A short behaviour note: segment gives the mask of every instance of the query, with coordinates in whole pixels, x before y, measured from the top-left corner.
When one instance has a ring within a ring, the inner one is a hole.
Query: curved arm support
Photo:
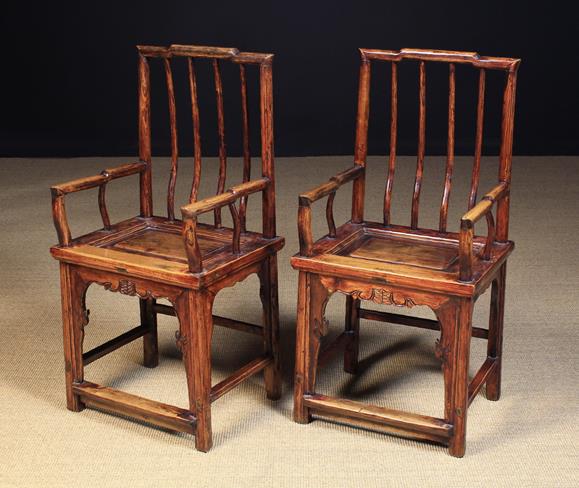
[[[126,164],[113,168],[103,170],[99,175],[82,178],[56,185],[51,187],[53,220],[57,233],[60,246],[70,246],[71,240],[71,235],[65,208],[64,198],[67,194],[98,187],[99,191],[98,203],[105,230],[111,227],[105,200],[105,188],[108,183],[115,179],[145,172],[147,168],[147,162],[139,162]]]
[[[199,215],[227,206],[229,207],[234,225],[232,241],[232,251],[235,255],[240,253],[240,243],[241,227],[239,213],[235,205],[236,201],[250,194],[266,190],[270,184],[270,180],[264,177],[234,186],[222,193],[181,207],[181,211],[183,220],[183,235],[185,248],[189,264],[189,271],[192,273],[199,273],[203,270],[202,258],[197,236],[197,219]]]
[[[483,197],[481,201],[465,214],[461,219],[459,239],[459,279],[462,281],[472,281],[472,270],[474,258],[473,246],[474,230],[475,223],[482,218],[485,217],[487,221],[487,237],[483,253],[483,259],[490,259],[490,255],[493,243],[495,242],[495,222],[491,211],[494,204],[499,201],[508,194],[509,189],[507,183],[500,183]]]
[[[336,191],[346,183],[364,176],[364,167],[361,165],[356,165],[348,169],[339,173],[333,177],[327,182],[308,192],[299,195],[298,225],[300,248],[300,254],[303,256],[311,256],[313,249],[313,240],[311,224],[311,204],[327,196],[326,215],[329,232],[328,236],[332,238],[336,237],[336,228],[333,216],[333,202]]]

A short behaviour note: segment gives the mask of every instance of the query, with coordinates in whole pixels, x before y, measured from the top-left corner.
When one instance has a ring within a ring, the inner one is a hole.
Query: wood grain
[[[384,199],[384,225],[390,225],[390,220],[392,195],[395,173],[396,152],[397,144],[398,95],[398,86],[397,63],[393,62],[391,65],[391,95],[390,132],[390,141],[389,160],[387,180]]]
[[[475,146],[475,154],[472,173],[471,186],[468,209],[470,210],[476,203],[477,193],[479,184],[480,172],[480,167],[482,152],[482,148],[484,125],[484,107],[485,99],[486,71],[480,68],[479,75],[478,95],[477,108]]]
[[[195,434],[195,417],[190,411],[137,396],[89,382],[82,382],[74,385],[74,390],[88,406],[121,414],[171,430]]]
[[[414,229],[418,228],[419,205],[422,182],[424,166],[425,148],[426,114],[426,75],[425,62],[421,60],[419,67],[419,114],[418,137],[417,163],[412,203],[411,228]]]
[[[412,438],[437,442],[448,446],[450,455],[462,458],[466,449],[467,408],[485,383],[489,400],[497,400],[500,395],[506,263],[515,243],[507,240],[516,74],[520,59],[484,57],[472,52],[403,49],[399,51],[361,49],[361,59],[355,149],[355,167],[300,195],[298,217],[300,252],[291,259],[292,266],[299,271],[294,402],[294,421],[307,424],[313,417]],[[315,391],[316,368],[344,347],[344,370],[355,375],[358,365],[360,319],[411,326],[441,332],[432,349],[441,363],[444,385],[444,419],[433,418],[321,395]],[[449,81],[446,167],[437,230],[418,226],[420,196],[424,178],[424,161],[426,150],[426,62],[449,64]],[[390,150],[383,204],[383,218],[381,223],[364,220],[364,167],[366,163],[371,64],[375,62],[391,62],[390,119]],[[417,162],[409,226],[393,224],[391,220],[398,131],[398,71],[403,61],[419,62]],[[459,233],[448,231],[448,216],[454,169],[457,81],[456,63],[479,70],[474,162],[466,213],[461,217]],[[500,167],[497,184],[476,203],[482,159],[486,69],[506,71],[501,132]],[[336,293],[346,296],[345,330],[334,342],[320,350],[320,344],[328,329],[324,311],[329,296]],[[351,221],[337,226],[333,215],[333,202],[336,191],[347,181],[354,181]],[[491,291],[491,310],[488,329],[471,326],[475,301],[490,287]],[[326,216],[329,233],[314,242],[312,228],[312,203],[327,196]],[[472,337],[488,340],[487,357],[469,384],[470,341]],[[435,313],[437,320],[362,308],[362,302],[408,309],[425,305]],[[484,217],[486,221],[486,236],[476,235],[475,224]]]
[[[227,158],[225,140],[225,126],[224,117],[223,90],[219,62],[217,59],[213,59],[212,64],[213,68],[217,113],[218,137],[219,173],[217,188],[217,194],[223,193],[225,186],[227,163]],[[214,209],[214,217],[215,225],[218,229],[222,225],[221,218],[221,208],[219,207]]]
[[[449,201],[452,184],[452,180],[454,165],[455,111],[455,67],[452,62],[449,66],[449,89],[448,112],[448,125],[447,154],[444,189],[440,210],[439,230],[444,233],[447,228],[447,222]]]
[[[284,246],[284,239],[276,235],[275,214],[275,179],[274,175],[272,55],[265,53],[241,53],[235,48],[174,45],[168,46],[139,46],[139,161],[104,170],[100,174],[52,186],[52,212],[59,243],[51,248],[51,254],[61,262],[61,287],[67,408],[77,412],[89,406],[154,424],[167,429],[194,434],[196,449],[205,452],[213,447],[211,403],[257,372],[264,370],[266,396],[273,401],[281,397],[282,383],[279,352],[279,315],[276,253]],[[158,313],[175,315],[180,323],[175,342],[183,354],[190,409],[174,407],[85,381],[84,366],[143,336],[143,365],[152,368],[159,364],[157,317]],[[151,92],[149,60],[156,57],[164,69],[168,95],[171,156],[171,165],[167,194],[167,217],[152,216]],[[141,324],[83,354],[84,328],[88,321],[85,299],[86,290],[92,284],[138,299]],[[202,148],[196,66],[197,58],[207,60],[213,69],[217,107],[217,127],[220,165],[216,196],[198,200],[202,166]],[[194,170],[188,203],[182,207],[183,220],[176,220],[174,211],[179,152],[175,90],[171,61],[176,57],[186,58],[193,128]],[[242,126],[244,161],[243,182],[224,190],[227,166],[222,83],[219,62],[234,62],[240,69]],[[264,345],[257,358],[212,388],[211,381],[211,339],[214,324],[257,335]],[[212,315],[214,297],[224,288],[233,286],[254,274],[259,276],[263,318],[263,326]],[[73,239],[68,224],[65,203],[65,195],[98,187],[98,206],[104,227]],[[111,180],[139,174],[140,215],[120,222],[111,222],[106,202],[106,187]],[[262,177],[250,180],[249,115],[245,64],[259,69]],[[246,231],[247,196],[261,191],[263,200],[262,232]],[[226,205],[231,213],[234,228],[222,226],[220,211]],[[211,210],[216,216],[214,225],[198,224],[197,216]],[[157,303],[157,299],[168,299],[172,306]]]
[[[170,60],[165,57],[164,62],[168,98],[170,127],[171,149],[171,167],[168,186],[167,197],[167,212],[169,220],[175,220],[175,189],[177,176],[179,151],[178,150],[177,122],[176,117],[176,103],[175,98],[173,78]]]
[[[358,102],[358,106],[356,126],[356,133],[354,159],[355,164],[364,167],[366,164],[368,128],[370,108],[370,84],[371,72],[370,63],[365,57],[362,52],[359,79]],[[354,184],[352,198],[352,221],[359,224],[364,218],[364,208],[365,178],[357,178]]]
[[[514,58],[480,56],[477,52],[448,51],[442,50],[405,48],[398,51],[371,49],[360,49],[367,59],[386,61],[400,61],[405,59],[409,60],[432,61],[450,63],[458,63],[469,64],[477,68],[482,68],[502,70],[516,70],[521,60]]]
[[[196,71],[193,59],[188,58],[188,76],[191,101],[193,131],[194,151],[194,175],[189,199],[189,203],[193,203],[197,198],[201,176],[202,162],[202,151],[200,131],[200,116],[197,91]]]
[[[250,138],[248,102],[246,73],[244,64],[239,64],[240,80],[240,87],[242,119],[242,135],[243,157],[243,182],[248,182],[251,178],[251,161]],[[243,196],[240,202],[239,213],[242,233],[246,231],[246,214],[247,210],[248,196]]]
[[[152,187],[151,144],[151,131],[150,90],[150,74],[148,61],[145,56],[139,53],[138,101],[139,113],[138,112],[139,142],[139,159],[146,164],[146,171],[141,174],[140,179],[140,214],[144,217],[150,217],[153,213]]]

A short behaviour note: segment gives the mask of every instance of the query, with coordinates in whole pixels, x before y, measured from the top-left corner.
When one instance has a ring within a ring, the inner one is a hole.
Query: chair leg
[[[150,331],[143,336],[143,348],[144,366],[151,368],[158,366],[159,362],[157,323],[157,313],[154,311],[155,299],[150,298],[148,299],[139,299],[140,305],[141,324],[146,326]]]
[[[469,367],[470,344],[471,338],[473,302],[469,299],[461,299],[458,303],[458,309],[456,315],[458,323],[455,329],[455,337],[453,343],[454,347],[450,357],[452,362],[451,366],[453,370],[452,393],[452,402],[450,410],[451,422],[454,428],[454,432],[449,444],[449,451],[452,456],[459,457],[463,457],[465,453],[466,443],[466,429],[468,405]]]
[[[308,423],[312,420],[309,410],[304,404],[304,394],[314,393],[318,358],[321,337],[327,333],[327,325],[324,318],[324,310],[330,294],[322,285],[318,276],[310,273],[300,272],[298,287],[298,309],[296,333],[296,358],[294,396],[294,409],[293,416],[295,421],[299,423]]]
[[[84,333],[84,326],[88,322],[83,303],[86,287],[81,282],[71,266],[61,262],[60,267],[62,312],[65,366],[65,372],[67,408],[72,411],[82,411],[85,407],[78,395],[73,393],[73,383],[83,382],[83,369],[82,348]]]
[[[346,298],[345,331],[350,334],[350,338],[346,344],[344,354],[344,371],[354,375],[357,372],[359,356],[359,316],[360,300],[348,295]]]
[[[211,391],[211,343],[213,327],[212,312],[213,296],[207,292],[199,291],[186,291],[175,305],[180,323],[180,330],[177,336],[177,343],[183,353],[188,386],[190,409],[195,415],[196,421],[195,445],[197,450],[207,452],[212,448],[211,405],[210,395]]]
[[[264,369],[264,378],[267,395],[270,400],[277,400],[281,397],[282,391],[282,382],[279,351],[279,315],[278,294],[277,271],[277,260],[275,254],[266,259],[259,274],[260,282],[260,295],[263,307],[264,345],[265,353],[272,356],[274,362]]]
[[[493,372],[488,376],[486,384],[486,393],[487,399],[495,401],[499,400],[501,392],[502,347],[503,341],[503,333],[505,294],[506,270],[506,262],[501,268],[495,281],[493,281],[491,293],[491,305],[489,325],[489,336],[488,341],[487,356],[491,358],[496,358],[495,368]]]
[[[445,396],[444,409],[444,418],[447,422],[452,424],[453,414],[452,412],[454,400],[454,384],[453,377],[454,373],[453,362],[453,357],[454,345],[456,341],[457,317],[457,306],[453,301],[449,301],[440,308],[435,310],[436,315],[441,327],[441,338],[437,340],[435,354],[441,360],[444,379],[444,392]]]

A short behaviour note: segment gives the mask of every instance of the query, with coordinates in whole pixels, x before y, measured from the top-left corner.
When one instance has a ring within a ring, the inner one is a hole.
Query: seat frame
[[[195,434],[195,448],[206,453],[212,446],[211,410],[213,402],[254,374],[264,370],[265,388],[269,399],[275,400],[281,397],[281,380],[279,356],[279,316],[277,278],[277,252],[284,246],[284,239],[276,236],[273,143],[272,54],[242,53],[235,48],[173,45],[169,47],[139,46],[139,161],[103,171],[100,175],[76,180],[51,187],[53,218],[60,244],[51,248],[52,255],[60,261],[60,268],[67,408],[75,412],[91,407],[134,418],[171,430]],[[158,365],[157,314],[174,315],[180,320],[175,342],[183,355],[189,399],[188,408],[179,408],[92,383],[85,378],[84,366],[132,341],[143,337],[144,366],[152,368]],[[171,169],[167,201],[168,217],[153,216],[149,62],[150,58],[160,58],[164,65],[167,84],[171,130]],[[83,341],[89,314],[85,302],[86,292],[91,283],[103,286],[106,290],[140,298],[140,325],[89,351],[83,353]],[[201,169],[201,150],[199,128],[199,113],[194,63],[199,58],[212,62],[217,100],[220,168],[217,195],[197,201]],[[189,203],[181,208],[182,220],[175,219],[173,207],[178,156],[176,113],[171,58],[184,57],[188,62],[194,132],[195,170]],[[226,161],[224,133],[222,85],[219,64],[223,60],[239,65],[241,86],[244,164],[243,183],[224,190]],[[263,342],[263,353],[217,385],[211,385],[211,341],[214,324],[259,336]],[[243,280],[253,274],[258,274],[263,312],[262,326],[213,315],[213,303],[218,292]],[[180,234],[183,244],[184,260],[170,260],[106,248],[107,243],[147,229],[157,229]],[[104,228],[72,240],[64,204],[65,195],[91,188],[99,188],[98,201]],[[104,191],[111,180],[138,174],[140,181],[140,216],[115,224],[110,224]],[[262,177],[250,181],[249,131],[245,69],[248,64],[259,68]],[[248,195],[262,193],[263,233],[247,232],[245,218]],[[209,231],[224,242],[224,251],[204,262],[198,238]],[[223,227],[220,210],[229,206],[234,228]],[[198,215],[214,212],[215,225],[197,224]],[[172,306],[156,303],[159,299],[167,299]]]
[[[516,74],[520,60],[508,58],[489,58],[466,52],[407,49],[396,51],[361,49],[361,62],[354,166],[340,173],[313,190],[300,195],[298,222],[301,251],[292,258],[292,266],[299,271],[294,402],[294,421],[308,424],[314,416],[355,426],[447,445],[452,456],[461,457],[465,454],[467,409],[485,383],[487,399],[498,400],[500,395],[506,267],[507,258],[515,245],[508,238],[508,222]],[[441,335],[435,344],[435,355],[441,360],[444,379],[444,413],[441,419],[327,396],[316,392],[317,367],[325,364],[335,351],[344,351],[344,371],[355,374],[358,366],[360,318],[440,331]],[[425,148],[426,80],[426,61],[449,63],[449,125],[445,185],[441,204],[439,230],[430,230],[417,227]],[[416,60],[420,63],[418,156],[410,227],[393,225],[389,217],[396,157],[397,115],[397,65],[404,60]],[[480,69],[475,157],[468,211],[462,218],[459,233],[447,232],[447,216],[454,161],[455,64],[465,64]],[[388,61],[392,67],[390,155],[384,200],[384,221],[380,223],[364,221],[364,196],[369,110],[370,68],[373,61]],[[434,247],[451,245],[457,248],[457,263],[445,271],[380,262],[344,255],[339,252],[360,233],[369,231],[385,238],[393,237],[411,242],[421,239]],[[504,92],[498,184],[476,204],[482,148],[485,74],[486,68],[506,71],[506,83]],[[336,292],[346,296],[345,330],[331,343],[322,347],[322,338],[329,332],[324,312],[330,296]],[[333,216],[333,202],[336,191],[348,182],[353,182],[352,216],[349,222],[336,228]],[[329,233],[316,242],[312,239],[311,204],[327,196],[326,215]],[[436,320],[372,310],[361,307],[362,301],[402,308],[425,306],[433,310]],[[490,286],[491,292],[489,329],[472,327],[473,304]],[[471,337],[488,339],[487,358],[469,382],[469,357]],[[474,224],[484,216],[487,223],[487,236],[477,236],[474,232]],[[492,210],[496,206],[496,225]]]

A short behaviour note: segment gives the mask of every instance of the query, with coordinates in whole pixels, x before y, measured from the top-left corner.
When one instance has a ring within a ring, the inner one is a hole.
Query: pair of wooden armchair
[[[497,400],[500,394],[502,335],[507,257],[514,247],[507,239],[516,75],[519,59],[483,58],[474,53],[417,50],[385,51],[362,49],[354,166],[299,198],[300,253],[291,259],[299,274],[294,413],[296,422],[309,422],[313,415],[448,445],[453,456],[464,455],[467,407],[485,383],[488,399]],[[54,221],[60,243],[50,251],[60,262],[67,401],[67,408],[77,412],[88,406],[137,418],[168,429],[194,434],[197,450],[211,449],[211,403],[252,375],[263,370],[268,398],[277,399],[281,396],[276,254],[284,246],[284,238],[276,236],[273,150],[272,55],[240,52],[236,49],[175,45],[168,47],[139,46],[139,160],[92,176],[52,187]],[[444,418],[432,418],[320,395],[315,392],[317,361],[344,346],[344,370],[354,374],[357,367],[360,317],[442,331],[435,350],[443,365],[445,389]],[[183,354],[189,395],[189,409],[164,404],[85,381],[83,366],[142,336],[145,367],[158,365],[157,322],[158,313],[178,316],[177,344]],[[425,154],[426,62],[430,61],[449,63],[448,152],[438,231],[417,226]],[[418,155],[410,226],[393,225],[390,216],[396,159],[398,64],[407,59],[419,61],[419,116]],[[460,233],[447,232],[447,218],[454,163],[455,64],[466,64],[480,70],[475,152],[468,211],[462,219]],[[391,95],[390,154],[384,201],[384,219],[381,223],[364,221],[364,191],[370,97],[370,69],[373,62],[391,62]],[[171,160],[167,201],[167,217],[154,216],[152,203],[150,87],[149,62],[157,57],[164,66],[169,105]],[[89,351],[83,352],[84,329],[88,321],[84,295],[92,282],[108,290],[140,298],[141,325]],[[503,70],[508,74],[504,93],[498,185],[476,204],[482,149],[486,69]],[[214,75],[219,147],[219,175],[216,196],[198,200],[202,161],[196,63],[209,60]],[[172,59],[183,57],[187,64],[194,146],[194,175],[188,204],[181,208],[182,220],[175,219],[175,191],[179,150]],[[243,141],[243,182],[225,191],[226,156],[223,98],[220,63],[227,61],[239,66]],[[263,337],[263,353],[223,382],[211,385],[211,340],[214,324]],[[260,326],[213,315],[211,306],[218,291],[241,281],[255,272],[260,278],[264,323]],[[103,228],[72,240],[63,203],[67,194],[98,187],[98,201]],[[140,216],[115,224],[110,223],[104,193],[111,180],[138,174],[140,185]],[[259,69],[262,175],[251,180],[251,168],[246,66]],[[334,343],[321,350],[321,340],[328,330],[323,311],[330,295],[337,292],[347,295],[345,330]],[[347,182],[353,182],[352,218],[345,224],[336,228],[332,209],[335,192]],[[427,306],[435,311],[438,321],[361,308],[362,300],[399,307]],[[314,243],[311,228],[311,203],[327,196],[328,234]],[[474,301],[492,285],[491,319],[488,330],[471,326]],[[488,357],[470,383],[468,375],[470,337],[488,339]],[[263,231],[259,233],[246,230],[248,195],[262,193]],[[487,222],[487,237],[475,236],[474,223],[484,217]],[[225,206],[230,211],[233,227],[224,227],[220,213]],[[214,213],[214,224],[197,223],[199,214]],[[171,306],[156,303],[159,298],[169,299]],[[496,203],[496,220],[491,213]]]

